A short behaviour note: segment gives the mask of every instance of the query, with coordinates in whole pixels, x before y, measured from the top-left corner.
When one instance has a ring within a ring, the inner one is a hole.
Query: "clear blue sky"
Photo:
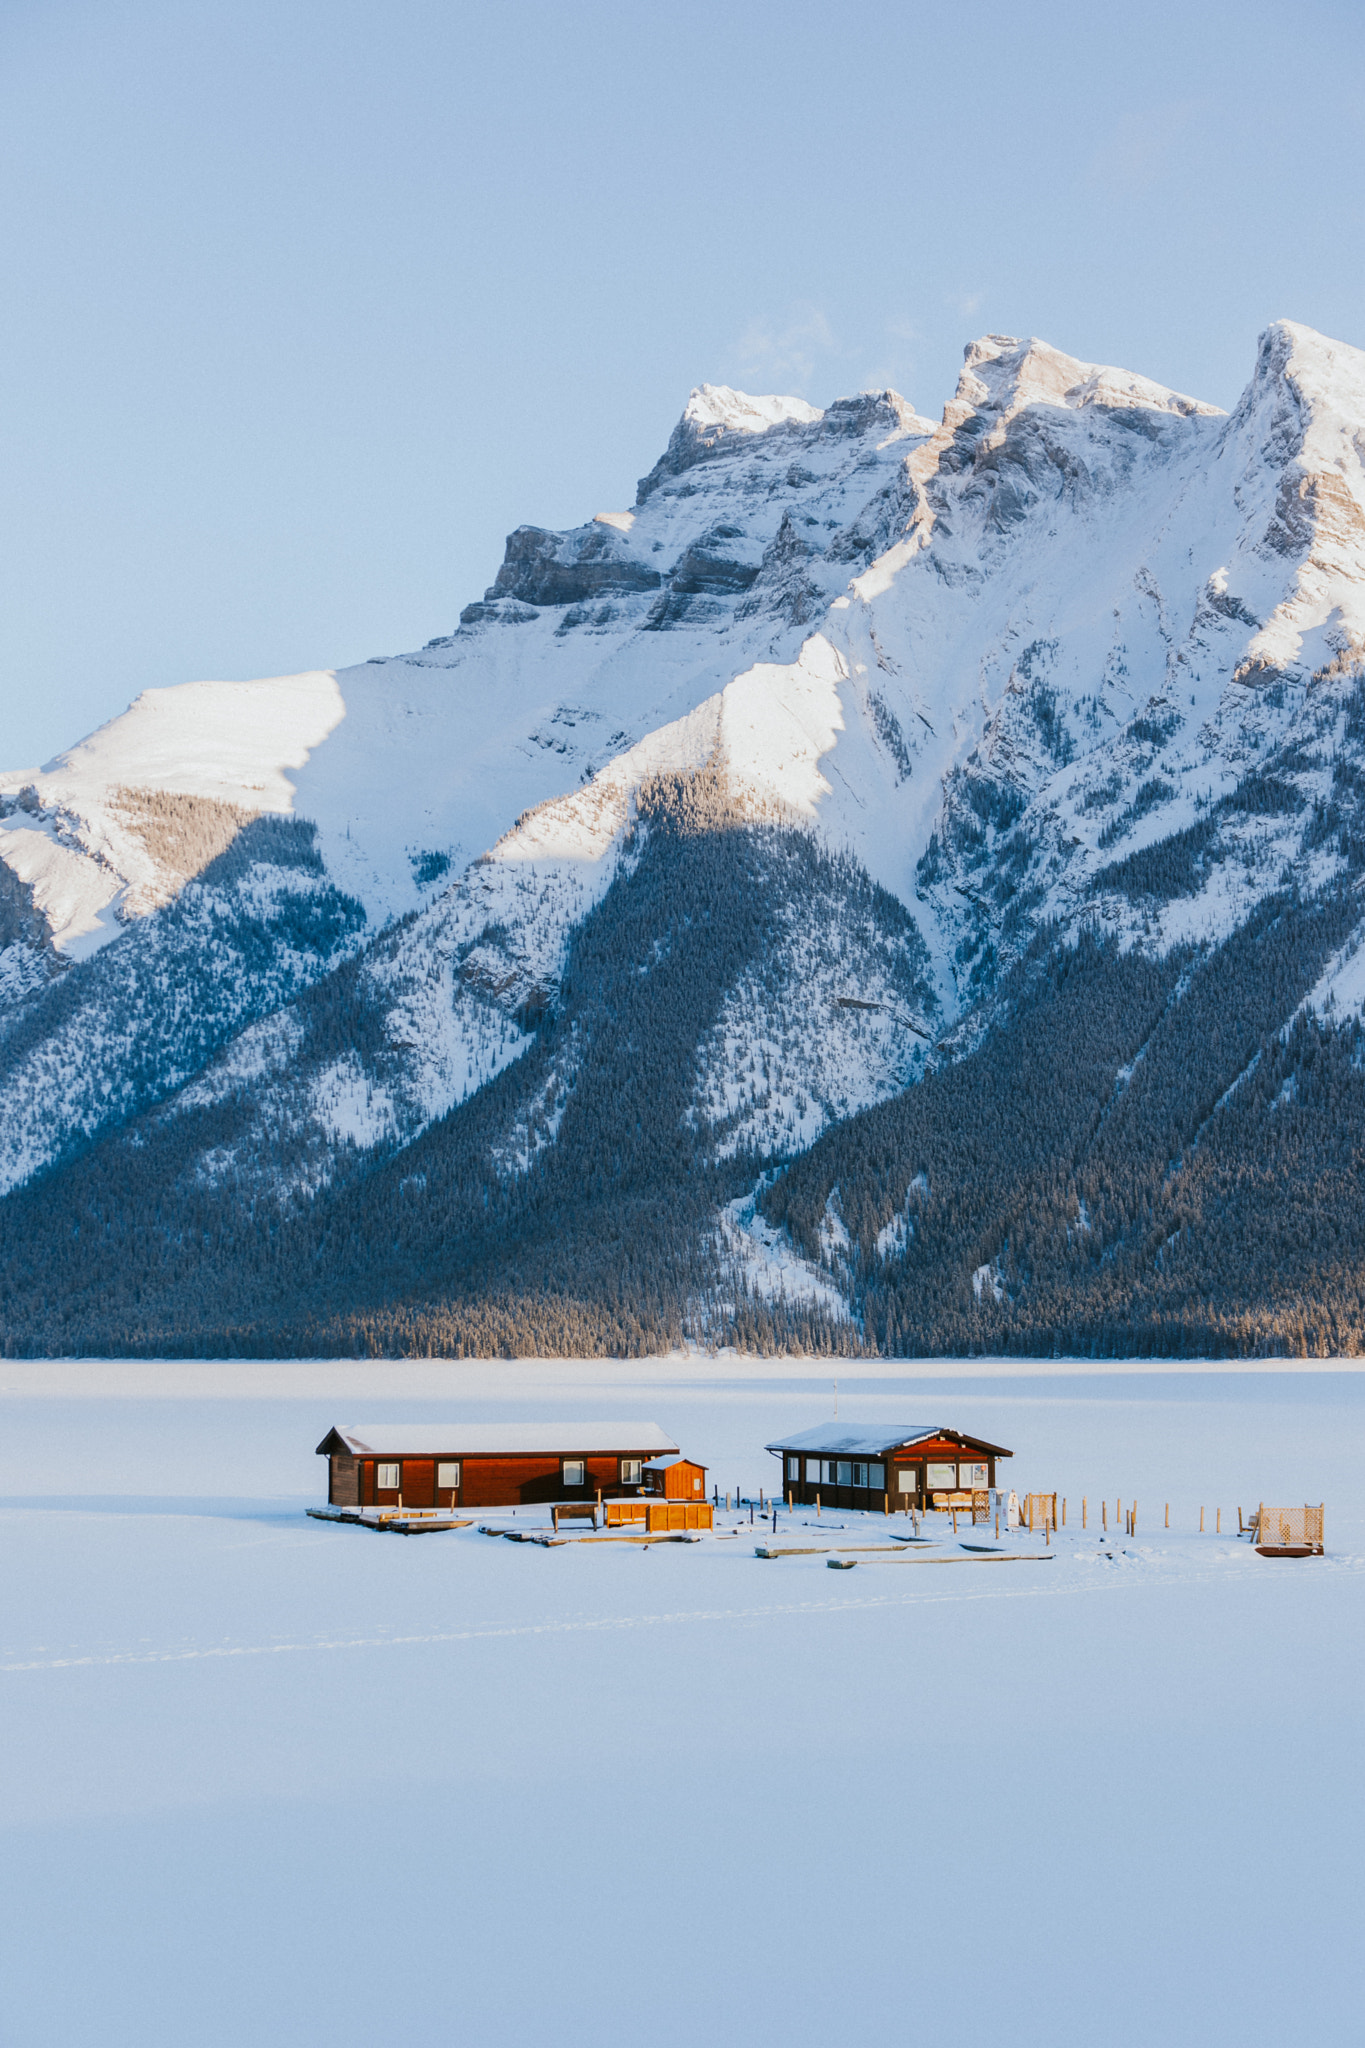
[[[1039,334],[1083,358],[1121,363],[1226,406],[1246,381],[1259,328],[1283,314],[1365,346],[1365,12],[1356,0],[930,5],[544,3],[534,0],[0,0],[0,517],[0,767],[37,763],[121,709],[140,688],[202,677],[262,675],[407,649],[445,631],[496,571],[504,534],[521,521],[560,525],[630,503],[695,382],[797,392],[815,402],[888,381],[932,414],[952,391],[964,342],[986,330]]]

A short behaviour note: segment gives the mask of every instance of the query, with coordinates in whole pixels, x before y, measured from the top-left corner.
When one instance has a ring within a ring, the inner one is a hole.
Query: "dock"
[[[435,1509],[359,1508],[310,1507],[305,1511],[309,1517],[335,1523],[345,1523],[377,1531],[408,1535],[466,1528],[473,1526],[472,1519],[453,1518],[449,1512]]]

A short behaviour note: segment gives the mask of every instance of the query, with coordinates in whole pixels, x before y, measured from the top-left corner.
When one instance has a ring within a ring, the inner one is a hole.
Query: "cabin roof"
[[[317,1447],[318,1454],[385,1457],[474,1457],[482,1455],[649,1455],[678,1451],[657,1425],[651,1423],[602,1421],[579,1423],[558,1421],[503,1423],[388,1423],[332,1428]]]
[[[860,1457],[878,1456],[930,1440],[944,1440],[1001,1457],[1013,1455],[1006,1449],[946,1427],[937,1426],[881,1423],[842,1424],[834,1421],[770,1442],[765,1448],[775,1454],[791,1451]]]
[[[646,1462],[646,1470],[663,1471],[681,1464],[688,1464],[702,1471],[708,1469],[695,1460],[684,1457],[679,1454],[652,1458]]]

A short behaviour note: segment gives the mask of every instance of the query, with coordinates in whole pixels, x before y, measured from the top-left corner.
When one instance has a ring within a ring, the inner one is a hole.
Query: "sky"
[[[1365,13],[1355,0],[1147,0],[1137,9],[989,0],[849,9],[806,0],[668,6],[493,0],[0,0],[0,767],[38,766],[154,686],[339,666],[445,634],[497,571],[504,536],[521,522],[563,527],[630,503],[696,383],[795,393],[814,403],[888,383],[935,416],[954,388],[964,345],[982,332],[1037,334],[1085,360],[1117,363],[1227,407],[1236,401],[1266,321],[1288,316],[1365,347]]]

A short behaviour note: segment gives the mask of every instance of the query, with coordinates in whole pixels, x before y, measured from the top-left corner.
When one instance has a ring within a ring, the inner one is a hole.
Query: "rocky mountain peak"
[[[952,408],[963,414],[968,410],[994,413],[1006,419],[1030,405],[1040,404],[1077,409],[1090,405],[1115,409],[1139,407],[1182,415],[1217,414],[1220,409],[1122,369],[1091,364],[1069,356],[1036,337],[1025,340],[1003,335],[988,335],[968,344]]]
[[[636,506],[642,505],[664,480],[675,476],[750,437],[786,427],[811,425],[822,418],[821,410],[796,397],[776,395],[752,396],[727,386],[706,384],[694,388],[664,453],[649,475],[639,481]]]

